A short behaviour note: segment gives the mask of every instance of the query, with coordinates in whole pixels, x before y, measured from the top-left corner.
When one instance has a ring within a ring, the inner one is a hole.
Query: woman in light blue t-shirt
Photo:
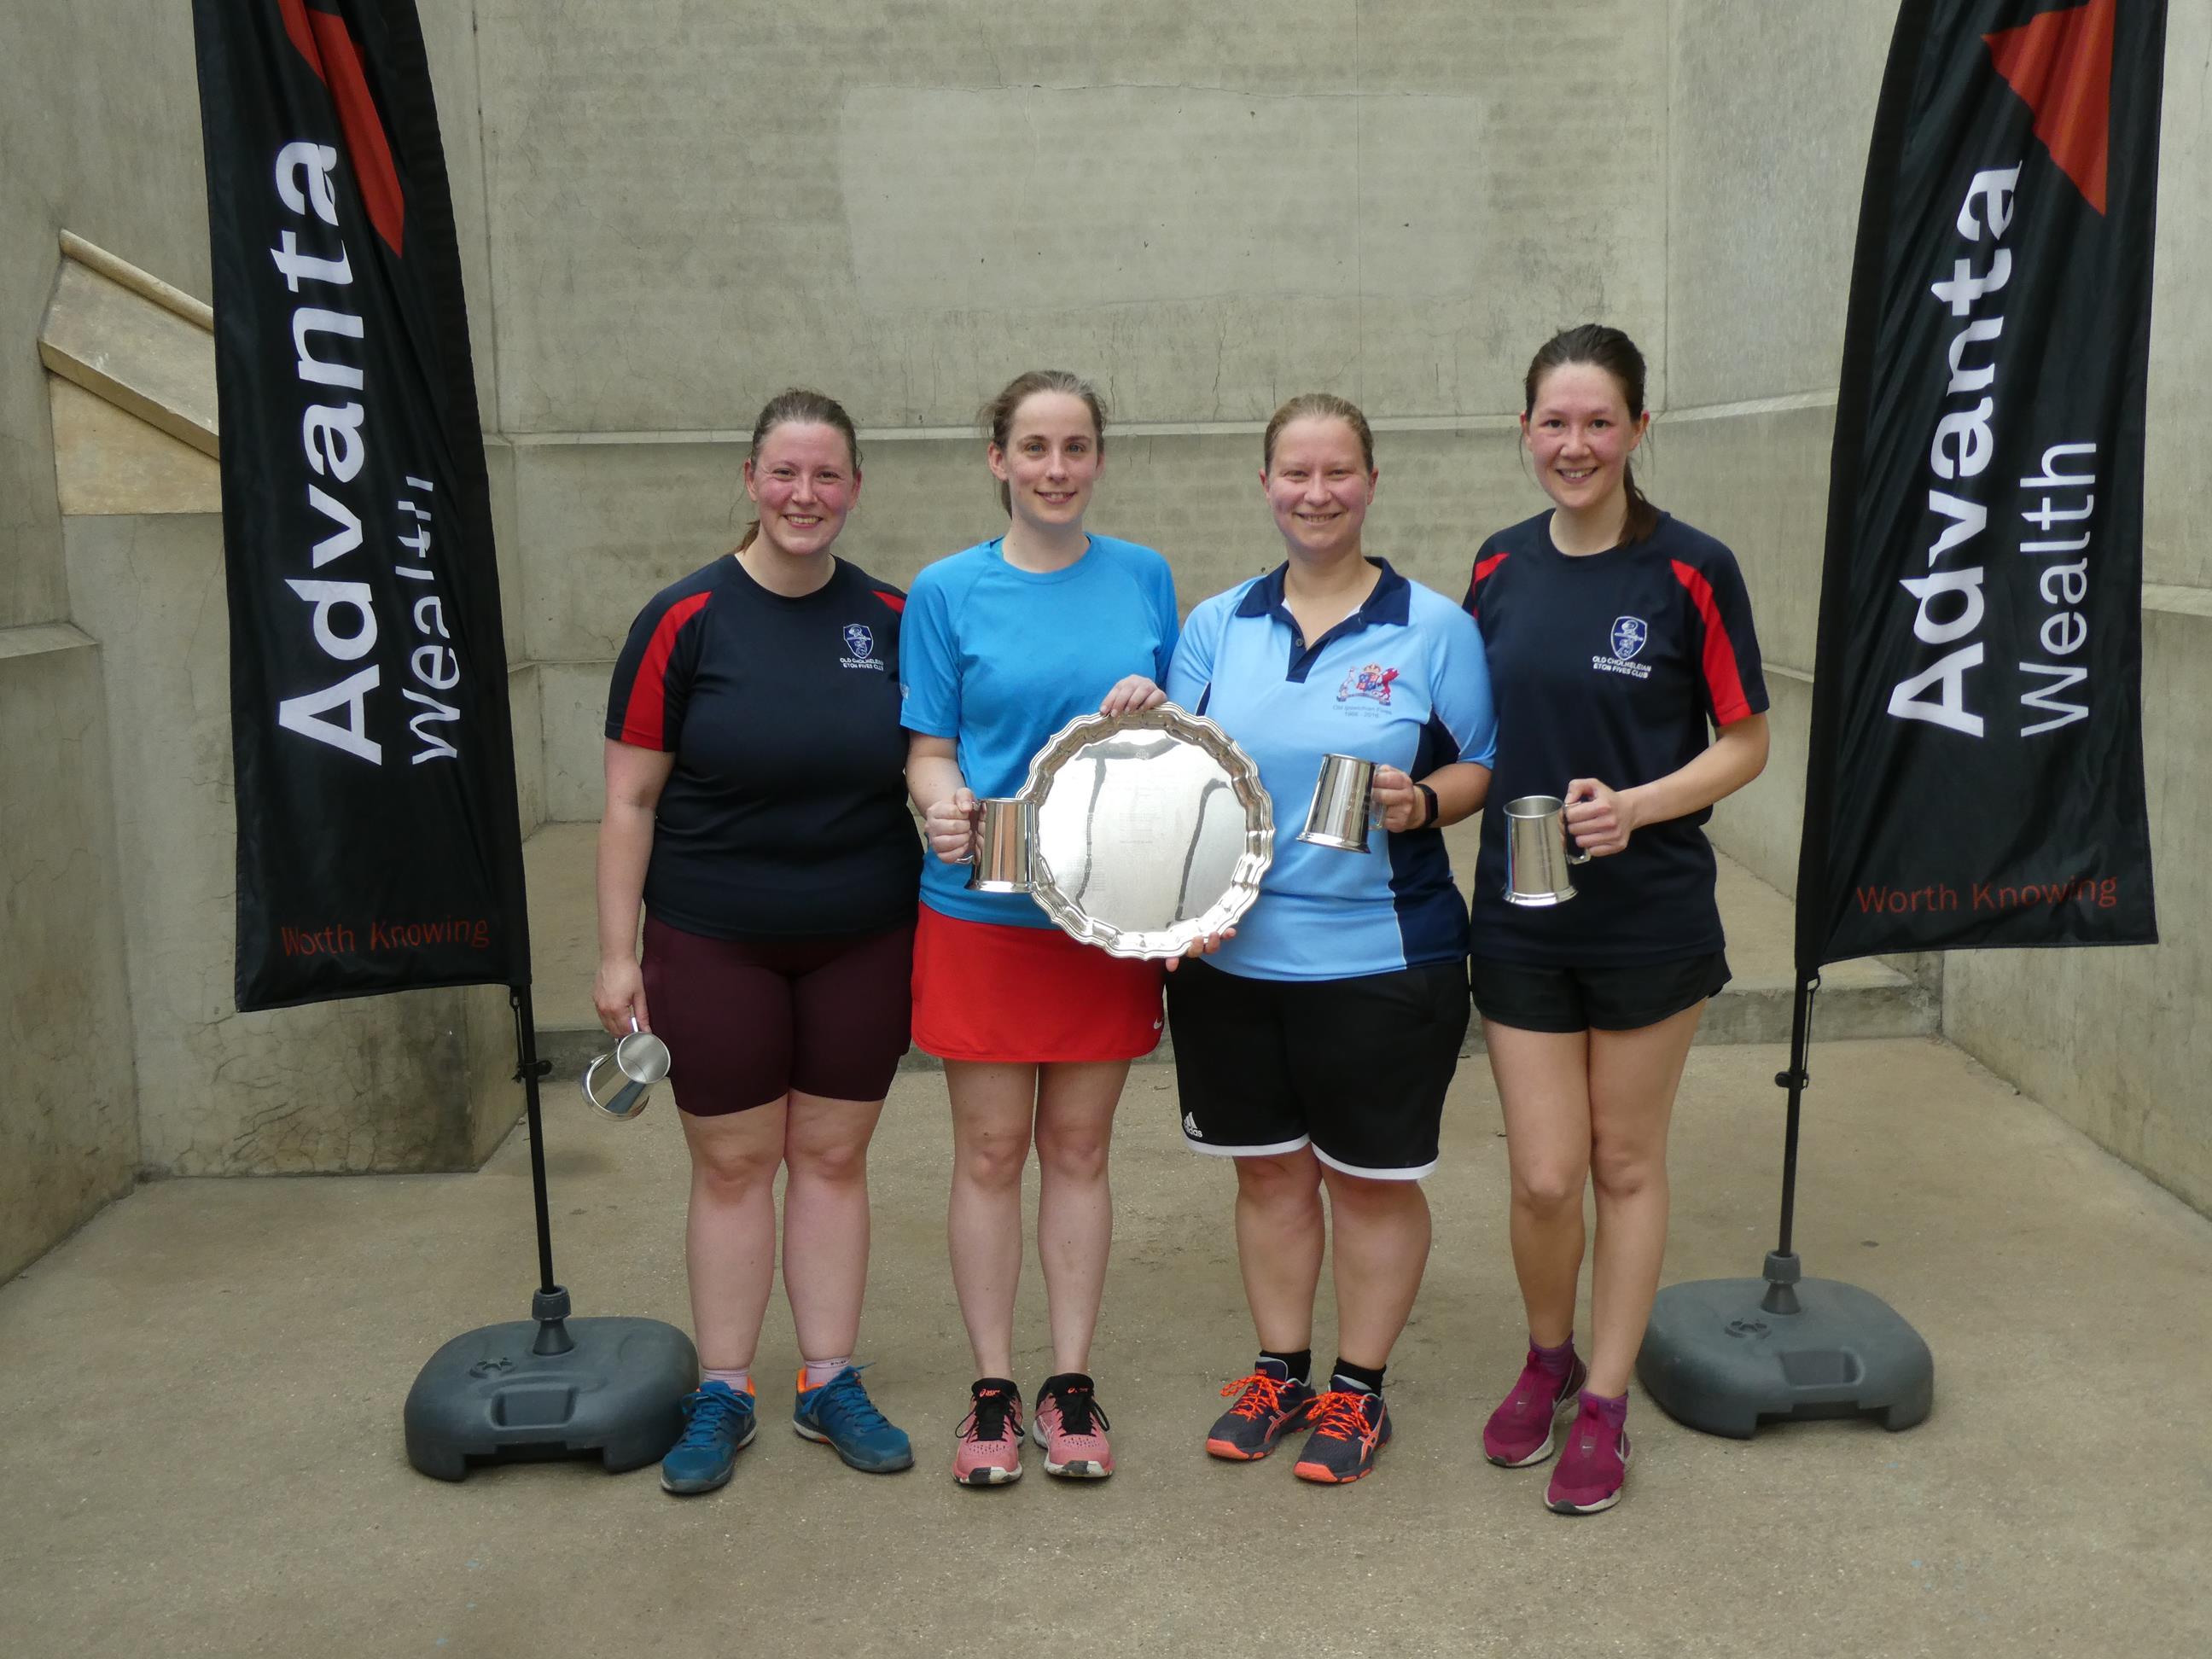
[[[1013,1306],[1022,1248],[1020,1184],[1032,1142],[1040,1164],[1038,1236],[1048,1300],[1054,1369],[1035,1395],[1035,1426],[1048,1474],[1095,1479],[1112,1473],[1113,1459],[1087,1368],[1112,1233],[1107,1162],[1113,1119],[1129,1061],[1158,1044],[1162,1022],[1159,965],[1116,958],[1060,933],[1028,895],[975,893],[966,887],[975,799],[1013,795],[1039,748],[1073,717],[1156,705],[1178,635],[1173,580],[1159,553],[1085,530],[1085,513],[1103,458],[1103,413],[1096,392],[1072,374],[1043,370],[1019,376],[986,409],[989,461],[1009,522],[1004,533],[925,568],[914,583],[902,629],[902,721],[910,734],[908,781],[935,855],[925,861],[915,966],[915,1042],[945,1060],[956,1139],[949,1228],[954,1280],[978,1371],[956,1450],[954,1476],[967,1485],[1003,1484],[1021,1474],[1022,1398],[1012,1375]]]

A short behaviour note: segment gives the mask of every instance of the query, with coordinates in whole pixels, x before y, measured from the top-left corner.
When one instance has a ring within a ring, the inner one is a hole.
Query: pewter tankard
[[[1323,757],[1306,823],[1297,840],[1346,852],[1368,854],[1370,832],[1376,817],[1372,793],[1376,763],[1350,756],[1331,753]]]
[[[1026,893],[1030,891],[1034,821],[1030,802],[1021,797],[978,799],[975,808],[971,873],[966,884],[969,890],[997,893]]]
[[[1567,866],[1588,862],[1591,854],[1574,849],[1564,822],[1564,802],[1558,797],[1540,795],[1518,798],[1506,804],[1506,902],[1523,908],[1547,908],[1561,904],[1577,896]]]
[[[667,1075],[671,1066],[670,1050],[659,1037],[640,1030],[635,1016],[630,1017],[631,1032],[621,1037],[611,1052],[595,1057],[586,1068],[580,1085],[584,1098],[599,1114],[617,1121],[629,1121],[643,1111],[652,1087]],[[598,1084],[603,1069],[611,1060],[622,1081],[603,1097]]]

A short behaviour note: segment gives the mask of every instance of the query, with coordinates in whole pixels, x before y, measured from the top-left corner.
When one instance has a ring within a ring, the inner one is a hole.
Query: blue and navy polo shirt
[[[912,921],[921,850],[907,805],[903,775],[907,743],[898,720],[902,592],[841,559],[823,588],[793,599],[760,586],[734,556],[726,556],[659,592],[636,617],[611,679],[605,735],[615,741],[675,755],[659,801],[643,902],[656,920],[684,932],[723,939],[769,939],[866,933]]]
[[[1322,980],[1355,977],[1459,958],[1468,948],[1468,909],[1455,885],[1441,830],[1374,831],[1368,855],[1322,848],[1296,839],[1310,808],[1323,755],[1338,752],[1398,767],[1418,779],[1451,762],[1491,763],[1497,734],[1483,641],[1470,618],[1453,604],[1375,559],[1381,577],[1358,610],[1309,644],[1284,603],[1285,566],[1200,604],[1188,619],[1166,682],[1170,700],[1218,721],[1258,765],[1275,814],[1274,855],[1256,902],[1212,963],[1226,972],[1258,979]]]

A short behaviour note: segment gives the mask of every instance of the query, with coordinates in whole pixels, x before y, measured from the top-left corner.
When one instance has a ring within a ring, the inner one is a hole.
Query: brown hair
[[[1607,374],[1615,382],[1634,423],[1641,423],[1645,415],[1646,363],[1641,352],[1624,331],[1603,325],[1586,324],[1562,331],[1546,342],[1532,359],[1524,379],[1524,420],[1533,413],[1540,382],[1556,369],[1572,365],[1595,366]],[[1644,540],[1656,530],[1661,514],[1634,481],[1632,466],[1624,460],[1623,480],[1627,506],[1620,538],[1623,545]]]
[[[1364,413],[1348,400],[1332,393],[1310,392],[1296,395],[1279,406],[1269,421],[1263,434],[1263,471],[1271,470],[1273,452],[1280,433],[1289,423],[1300,419],[1339,419],[1348,424],[1360,444],[1366,469],[1371,473],[1375,469],[1372,432]]]
[[[1105,443],[1106,410],[1094,386],[1071,372],[1059,369],[1036,369],[1017,376],[981,409],[978,417],[993,446],[1005,452],[1014,416],[1024,402],[1039,392],[1059,392],[1081,399],[1089,410],[1099,452],[1103,457]],[[1011,516],[1011,490],[1007,483],[1000,480],[996,487],[1002,508]]]
[[[854,472],[860,473],[860,451],[855,427],[846,410],[835,399],[809,388],[793,387],[778,393],[763,406],[755,424],[747,460],[755,459],[769,433],[784,424],[823,424],[837,430],[845,440]],[[736,550],[742,551],[757,538],[760,520],[751,520]]]

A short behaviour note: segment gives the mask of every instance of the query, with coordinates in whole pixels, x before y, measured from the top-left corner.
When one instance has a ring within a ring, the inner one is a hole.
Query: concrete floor
[[[404,1462],[399,1405],[421,1361],[463,1327],[524,1316],[532,1278],[527,1154],[518,1137],[475,1176],[167,1182],[118,1203],[0,1292],[0,1654],[43,1655],[1126,1653],[2163,1656],[2212,1652],[2211,1443],[2199,1413],[2212,1225],[1947,1046],[1911,1039],[1830,1043],[1814,1051],[1798,1239],[1810,1273],[1849,1279],[1888,1297],[1929,1338],[1939,1365],[1935,1416],[1901,1436],[1853,1422],[1778,1426],[1744,1443],[1698,1436],[1639,1402],[1629,1496],[1611,1515],[1570,1522],[1540,1509],[1540,1474],[1492,1470],[1475,1451],[1480,1421],[1518,1362],[1519,1323],[1504,1237],[1504,1153],[1486,1067],[1462,1068],[1431,1193],[1437,1243],[1422,1299],[1391,1368],[1398,1437],[1374,1479],[1339,1491],[1296,1482],[1283,1460],[1235,1468],[1204,1457],[1200,1436],[1252,1348],[1231,1249],[1229,1170],[1180,1146],[1169,1067],[1133,1072],[1116,1158],[1118,1243],[1096,1360],[1122,1468],[1109,1483],[962,1490],[945,1473],[970,1367],[948,1284],[940,1220],[949,1153],[940,1077],[902,1074],[877,1146],[875,1267],[865,1342],[876,1399],[916,1437],[920,1466],[898,1477],[860,1476],[781,1428],[779,1379],[795,1363],[786,1310],[772,1307],[761,1357],[766,1421],[722,1493],[672,1500],[648,1469],[615,1478],[590,1465],[521,1466],[433,1483]],[[593,1121],[562,1091],[548,1102],[557,1264],[582,1313],[687,1317],[680,1255],[681,1139],[665,1099],[629,1126]],[[1674,1139],[1677,1206],[1669,1279],[1753,1273],[1771,1241],[1779,1136],[1778,1049],[1743,1045],[1692,1053]],[[1046,1369],[1035,1262],[1023,1285],[1024,1384]]]

